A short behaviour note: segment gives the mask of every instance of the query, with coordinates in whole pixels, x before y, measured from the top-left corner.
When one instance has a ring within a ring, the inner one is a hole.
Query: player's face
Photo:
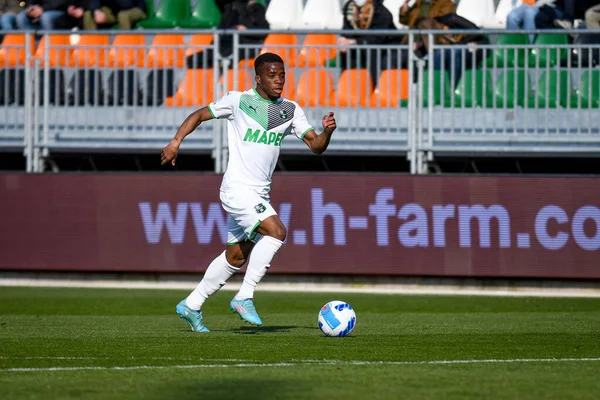
[[[271,98],[276,99],[281,97],[285,82],[285,69],[282,63],[275,62],[271,63],[267,63],[263,66],[257,79],[257,83],[264,92]]]

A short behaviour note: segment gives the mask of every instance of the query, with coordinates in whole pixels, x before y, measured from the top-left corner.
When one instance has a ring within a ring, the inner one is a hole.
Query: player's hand
[[[175,167],[177,155],[178,157],[179,142],[174,139],[161,151],[161,167],[170,162]]]
[[[330,134],[336,129],[336,122],[334,116],[334,112],[330,112],[325,116],[323,117],[322,121],[322,125],[325,131]]]

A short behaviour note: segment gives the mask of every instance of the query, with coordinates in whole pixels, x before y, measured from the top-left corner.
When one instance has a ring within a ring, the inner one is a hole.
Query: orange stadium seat
[[[338,81],[338,85],[337,96],[340,107],[368,107],[372,93],[372,83],[369,71],[366,69],[348,69],[343,71]]]
[[[298,66],[303,68],[306,67],[312,67],[322,66],[329,60],[335,57],[337,52],[335,48],[323,48],[318,46],[328,46],[335,45],[337,40],[335,34],[308,34],[305,39],[302,47],[298,55]],[[314,47],[305,47],[307,46],[316,46]]]
[[[202,106],[207,104],[214,100],[214,77],[212,69],[191,69],[186,71],[184,79],[180,84],[174,96],[165,99],[165,105],[172,107],[183,107]]]
[[[296,67],[296,47],[280,47],[283,46],[297,46],[297,36],[294,34],[269,34],[266,39],[260,52],[260,54],[271,52],[279,55],[283,60],[287,68],[288,67]],[[249,66],[253,68],[253,62]]]
[[[2,46],[0,46],[0,67],[10,67],[23,66],[25,65],[26,51],[26,43],[27,39],[25,34],[6,34],[2,42]],[[29,34],[29,39],[31,54],[32,56],[34,53],[34,36]]]
[[[45,35],[42,37],[35,53],[35,57],[41,60],[41,66],[45,66],[46,52],[48,61],[50,67],[54,68],[58,66],[61,67],[67,67],[72,59],[72,49],[70,45],[70,39],[69,35],[59,34],[53,34],[51,35]],[[46,40],[48,37],[48,45],[46,45]],[[48,46],[50,50],[46,50]]]
[[[152,41],[151,47],[148,52],[146,60],[146,66],[150,68],[168,68],[175,67],[180,68],[184,67],[184,57],[185,51],[184,46],[185,44],[183,35],[179,34],[169,35],[171,34],[157,34]]]
[[[214,38],[212,34],[196,34],[192,35],[188,44],[190,47],[186,48],[185,55],[187,58],[195,53],[201,52],[205,49],[203,47],[207,46],[211,44]]]
[[[302,74],[298,83],[296,91],[296,101],[303,107],[329,106],[334,104],[334,82],[331,72],[324,69],[309,69]]]
[[[287,70],[286,73],[286,81],[282,95],[282,97],[286,98],[290,100],[295,100],[296,98],[296,93],[295,78],[294,71],[292,70]]]
[[[81,68],[98,67],[104,67],[106,63],[107,49],[109,45],[109,36],[105,34],[98,35],[88,34],[82,34],[78,43],[73,50],[73,61],[70,63],[74,66]]]
[[[234,79],[236,76],[234,70],[229,69],[226,74],[221,76],[219,80],[219,85],[224,85],[223,87],[224,93],[232,90],[243,91],[247,90],[254,87],[253,82],[253,73],[246,69],[238,69],[237,76],[237,82],[238,80],[237,88],[234,84]],[[225,86],[225,79],[227,79],[227,83]]]
[[[408,100],[409,84],[409,77],[407,68],[401,70],[386,70],[381,73],[378,82],[378,86],[371,95],[370,104],[371,107],[384,107],[395,108],[400,106],[402,100]]]
[[[109,51],[109,66],[112,67],[123,68],[142,64],[145,57],[144,45],[145,41],[144,35],[138,34],[133,35],[125,34],[117,34],[114,39],[111,47]]]

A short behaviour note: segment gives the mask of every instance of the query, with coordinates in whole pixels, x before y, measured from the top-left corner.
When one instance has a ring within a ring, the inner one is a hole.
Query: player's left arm
[[[317,154],[321,154],[327,149],[331,139],[333,133],[336,128],[336,123],[333,112],[329,112],[322,120],[323,131],[317,135],[314,129],[309,130],[303,137],[302,139],[307,145],[313,153]]]

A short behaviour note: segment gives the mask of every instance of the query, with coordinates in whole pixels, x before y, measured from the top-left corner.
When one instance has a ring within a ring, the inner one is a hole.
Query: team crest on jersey
[[[288,115],[286,111],[284,110],[280,110],[279,112],[281,119],[287,119],[288,117]]]
[[[265,205],[261,203],[259,203],[254,207],[256,212],[259,214],[264,212],[266,209]]]

